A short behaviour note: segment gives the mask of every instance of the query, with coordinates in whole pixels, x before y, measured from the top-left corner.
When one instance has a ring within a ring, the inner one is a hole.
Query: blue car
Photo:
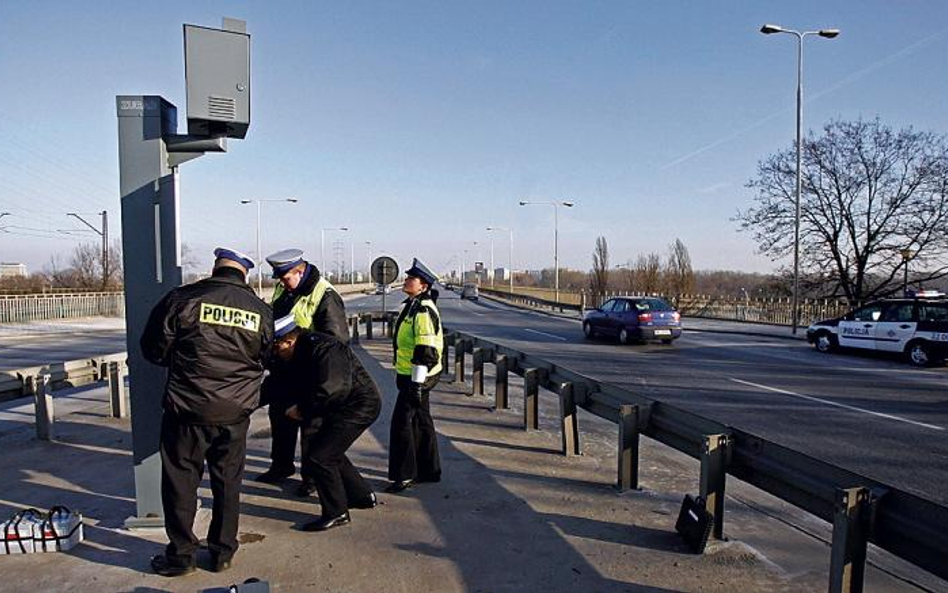
[[[597,336],[605,336],[616,337],[620,343],[625,344],[634,341],[648,341],[657,340],[667,344],[680,337],[682,332],[681,318],[679,312],[664,299],[656,297],[617,297],[607,301],[601,306],[586,313],[583,322],[583,331],[586,338],[591,339]]]

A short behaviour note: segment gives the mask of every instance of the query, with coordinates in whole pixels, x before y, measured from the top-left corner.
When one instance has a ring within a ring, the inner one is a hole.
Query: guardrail
[[[764,323],[789,327],[792,322],[791,303],[790,299],[773,298],[769,299],[738,299],[700,295],[683,295],[675,298],[668,298],[679,310],[683,315],[705,318],[746,322]],[[511,293],[507,290],[480,287],[479,291],[483,294],[536,308],[564,311],[576,311],[580,314],[587,308],[593,306],[593,302],[587,299],[585,293],[560,293],[561,298],[559,302],[532,294],[515,292]],[[800,324],[804,326],[819,320],[838,317],[847,312],[850,308],[844,301],[803,299],[798,305]],[[644,296],[627,293],[608,293],[605,298],[617,296]]]
[[[97,316],[116,317],[124,316],[124,293],[109,293],[49,294],[19,295],[0,295],[0,323],[12,323],[49,320],[68,319]]]
[[[714,519],[713,536],[723,537],[725,484],[728,473],[833,524],[829,591],[862,591],[867,543],[871,543],[945,580],[948,576],[948,507],[789,449],[748,432],[697,415],[684,410],[590,378],[512,348],[459,332],[450,332],[444,338],[454,351],[454,373],[457,381],[465,382],[465,354],[472,355],[472,395],[483,395],[484,363],[494,363],[496,370],[495,404],[499,408],[508,408],[508,374],[512,372],[524,378],[524,429],[539,429],[539,387],[558,394],[562,453],[568,455],[581,453],[577,406],[618,425],[618,462],[616,482],[619,489],[637,488],[639,460],[638,442],[641,434],[700,460],[700,493]],[[448,346],[443,353],[444,367],[449,367]]]

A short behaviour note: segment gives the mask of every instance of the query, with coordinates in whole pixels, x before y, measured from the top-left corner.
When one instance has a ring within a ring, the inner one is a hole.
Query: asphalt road
[[[802,342],[769,337],[688,331],[672,345],[650,344],[623,346],[607,340],[589,341],[583,338],[579,321],[526,312],[482,299],[478,302],[461,301],[456,294],[445,291],[438,303],[446,326],[506,344],[583,374],[692,411],[876,479],[948,505],[948,429],[948,368],[916,369],[899,360],[854,354],[823,355]],[[97,331],[0,337],[0,368],[9,369],[126,350],[124,332],[113,328]],[[347,298],[347,311],[355,312],[381,309],[381,296]],[[386,296],[388,309],[396,309],[402,297],[398,292]]]
[[[438,303],[447,326],[501,342],[581,373],[681,407],[881,481],[892,484],[948,505],[948,410],[948,368],[916,369],[896,359],[850,354],[827,355],[816,352],[804,342],[770,337],[697,332],[687,332],[671,346],[656,344],[621,346],[611,340],[585,340],[579,321],[520,311],[489,301],[461,301],[454,293],[445,293]]]

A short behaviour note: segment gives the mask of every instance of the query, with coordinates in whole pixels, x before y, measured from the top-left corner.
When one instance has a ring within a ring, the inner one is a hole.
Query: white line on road
[[[945,430],[944,428],[936,425],[928,424],[911,420],[888,414],[872,411],[811,396],[796,393],[790,391],[758,384],[734,378],[730,378],[731,381],[741,384],[769,391],[813,401],[828,405],[898,421],[936,430],[941,431]]]
[[[553,338],[563,341],[568,341],[568,338],[563,337],[528,328],[524,328],[523,327],[524,331],[533,333]]]

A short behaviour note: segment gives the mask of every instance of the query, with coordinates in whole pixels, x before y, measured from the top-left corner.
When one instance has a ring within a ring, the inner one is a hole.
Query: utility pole
[[[110,268],[109,255],[108,220],[107,210],[104,210],[99,213],[101,217],[101,230],[97,228],[76,213],[67,213],[67,216],[71,216],[77,219],[87,226],[100,236],[102,240],[101,254],[102,262],[102,288],[106,287],[111,272]]]

